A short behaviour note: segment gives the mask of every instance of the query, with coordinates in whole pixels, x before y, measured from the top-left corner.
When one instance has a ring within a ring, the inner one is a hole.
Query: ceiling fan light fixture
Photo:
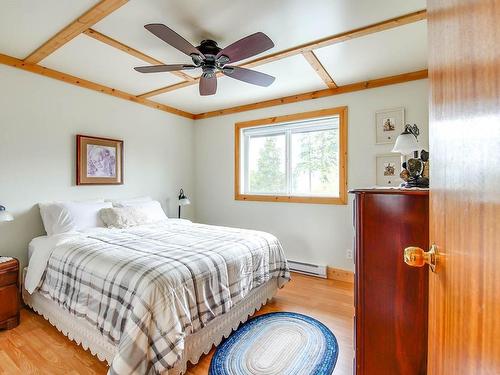
[[[211,79],[215,77],[215,72],[211,71],[205,71],[207,72],[203,72],[202,75],[205,78]]]
[[[192,53],[190,56],[193,62],[196,66],[200,66],[203,62],[203,59],[201,55]]]
[[[230,61],[229,57],[224,55],[220,55],[216,60],[219,65],[222,66],[229,63]]]

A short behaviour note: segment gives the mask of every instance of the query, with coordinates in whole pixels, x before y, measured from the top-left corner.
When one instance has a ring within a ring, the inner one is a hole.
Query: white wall
[[[32,238],[44,233],[38,209],[37,202],[51,200],[80,200],[94,198],[133,197],[143,195],[149,195],[160,201],[169,216],[176,216],[178,191],[182,186],[188,194],[193,190],[193,121],[54,80],[16,69],[0,65],[0,204],[7,206],[17,218],[14,222],[0,223],[0,255],[17,256],[25,265],[28,243]],[[124,186],[75,186],[75,137],[78,133],[88,135],[124,139]],[[183,212],[184,216],[192,218],[194,213],[193,207],[187,207]]]
[[[323,264],[345,269],[353,269],[353,263],[345,257],[346,249],[352,249],[352,198],[347,206],[234,201],[234,122],[345,105],[349,106],[349,127],[348,188],[372,186],[375,182],[375,154],[390,152],[389,145],[375,145],[374,114],[376,110],[400,106],[406,107],[406,121],[418,124],[422,131],[421,142],[427,149],[427,80],[419,81],[215,118],[195,122],[125,101],[12,68],[0,66],[0,203],[8,207],[17,217],[12,223],[0,223],[0,255],[17,256],[25,265],[28,242],[34,237],[44,233],[36,202],[49,200],[127,197],[150,195],[162,203],[169,216],[176,216],[178,189],[183,186],[194,204],[185,208],[183,216],[207,223],[265,230],[279,236],[290,259]],[[76,133],[124,139],[124,170],[125,184],[121,186],[75,186],[75,137]]]
[[[402,106],[406,107],[406,122],[417,123],[421,130],[420,141],[424,149],[428,149],[428,89],[427,80],[412,82],[286,105],[197,121],[195,125],[195,169],[196,187],[194,200],[197,221],[206,223],[264,230],[275,234],[282,242],[287,256],[291,259],[328,265],[338,268],[353,270],[353,261],[346,259],[346,249],[353,249],[352,208],[352,196],[349,200],[349,205],[342,206],[306,204],[234,201],[234,122],[347,105],[349,121],[348,132],[348,185],[350,189],[375,185],[375,155],[389,153],[392,147],[388,145],[375,145],[375,130],[374,119],[376,110]]]

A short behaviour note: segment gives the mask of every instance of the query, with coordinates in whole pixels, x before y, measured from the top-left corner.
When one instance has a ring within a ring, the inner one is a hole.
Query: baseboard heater
[[[322,266],[314,264],[307,263],[289,260],[288,263],[290,270],[296,272],[304,274],[323,278],[327,278],[327,273],[326,266]]]

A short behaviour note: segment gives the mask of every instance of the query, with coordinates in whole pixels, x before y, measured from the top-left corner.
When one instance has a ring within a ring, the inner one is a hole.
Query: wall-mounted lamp
[[[0,222],[4,222],[13,221],[14,219],[13,215],[9,212],[8,212],[4,206],[0,205]]]
[[[191,203],[187,196],[184,193],[183,189],[182,188],[180,189],[179,198],[178,196],[179,202],[178,216],[180,219],[181,215],[181,206],[183,206],[190,205]]]

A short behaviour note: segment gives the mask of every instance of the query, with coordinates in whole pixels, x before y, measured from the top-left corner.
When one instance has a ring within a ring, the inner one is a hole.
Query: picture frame
[[[376,144],[394,144],[398,135],[399,135],[404,131],[405,117],[405,107],[400,107],[396,108],[388,109],[377,111],[375,116],[376,126]]]
[[[76,137],[76,148],[77,152],[76,159],[76,185],[119,185],[123,184],[123,141],[121,140],[106,138],[83,135],[78,134]]]
[[[402,169],[401,164],[401,154],[380,154],[376,156],[376,186],[399,187],[402,182],[405,182],[399,177]]]

